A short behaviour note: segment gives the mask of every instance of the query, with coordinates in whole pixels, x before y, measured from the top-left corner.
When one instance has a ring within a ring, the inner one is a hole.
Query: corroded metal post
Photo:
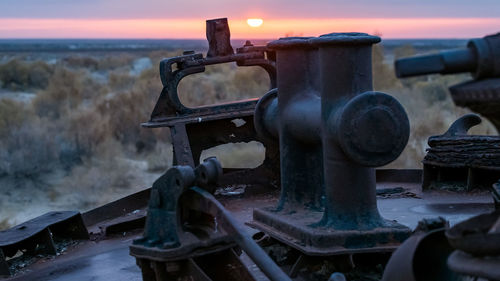
[[[277,74],[279,93],[279,100],[275,90],[271,91],[262,98],[257,106],[254,116],[257,131],[269,138],[279,138],[281,182],[282,187],[278,210],[305,207],[316,209],[321,208],[321,199],[324,189],[322,164],[321,129],[321,102],[319,90],[319,81],[317,48],[310,45],[309,38],[290,37],[275,41],[267,46],[277,51],[277,66],[280,70]]]
[[[386,225],[379,214],[376,203],[375,184],[375,167],[384,165],[396,159],[405,147],[409,136],[409,122],[404,110],[397,100],[386,94],[372,91],[371,45],[379,42],[380,38],[360,33],[341,33],[324,35],[311,41],[319,47],[319,64],[321,76],[321,104],[323,136],[324,162],[326,193],[325,211],[321,224],[340,229],[370,229]]]
[[[396,159],[405,147],[409,136],[409,121],[403,108],[396,99],[384,93],[372,91],[371,45],[380,41],[378,37],[360,33],[333,33],[314,38],[285,38],[269,43],[267,47],[276,50],[277,60],[278,93],[272,91],[263,97],[257,106],[254,118],[257,132],[268,138],[278,137],[280,143],[282,195],[277,209],[255,209],[253,225],[277,239],[310,255],[324,255],[378,250],[393,249],[409,235],[409,229],[394,222],[382,219],[377,208],[375,190],[375,167],[384,165]],[[308,207],[313,197],[324,206],[324,211]],[[316,160],[320,152],[322,160]]]

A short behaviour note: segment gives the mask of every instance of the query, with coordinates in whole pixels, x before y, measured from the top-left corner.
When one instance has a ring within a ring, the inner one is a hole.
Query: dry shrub
[[[64,127],[63,135],[74,144],[75,150],[84,155],[92,155],[97,147],[112,137],[109,126],[108,116],[103,116],[93,108],[82,108],[84,109],[75,110],[72,114],[71,113],[60,127]]]
[[[131,76],[128,72],[118,71],[113,71],[109,73],[108,84],[109,86],[112,91],[123,91],[127,90],[131,88],[135,82],[135,78]]]
[[[170,143],[161,142],[157,142],[153,150],[147,154],[146,159],[148,167],[148,171],[153,172],[162,172],[166,170],[172,166],[173,156],[173,149]]]
[[[97,111],[103,116],[107,116],[107,120],[110,132],[114,138],[125,144],[132,144],[142,146],[139,142],[143,144],[149,149],[153,148],[157,138],[156,131],[150,129],[142,128],[140,124],[148,120],[152,110],[160,93],[162,88],[158,72],[151,69],[142,72],[140,76],[135,80],[132,88],[126,91],[118,91],[97,102]]]
[[[6,63],[0,65],[0,81],[4,88],[8,88],[12,90],[25,90],[42,89],[46,87],[50,78],[53,73],[53,67],[42,61],[26,62],[19,59],[11,59]]]
[[[51,133],[50,124],[42,122],[40,119],[34,119],[33,121],[24,123],[19,127],[11,129],[9,136],[0,140],[0,175],[6,175],[13,176],[17,178],[33,178],[50,171],[56,167],[58,162],[58,151],[59,145],[56,138]]]
[[[394,58],[397,59],[406,57],[413,56],[417,53],[414,47],[410,44],[407,44],[394,49]]]
[[[84,100],[90,100],[96,98],[105,94],[109,90],[104,86],[97,82],[89,76],[88,72],[84,71],[72,71],[59,65],[55,70],[54,74],[49,81],[47,88],[40,92],[34,100],[33,103],[38,115],[43,116],[47,116],[54,119],[57,119],[64,115],[69,114],[75,109],[81,105]]]
[[[59,147],[57,135],[57,131],[53,124],[37,117],[29,106],[22,103],[6,99],[0,99],[0,176],[3,175],[13,176],[17,178],[35,178],[41,174],[49,171],[55,168],[58,162]]]
[[[82,73],[75,72],[62,67],[58,67],[49,82],[48,87],[39,93],[33,101],[33,103],[38,115],[43,116],[47,116],[56,119],[69,112],[78,106],[82,100],[82,96],[81,92],[84,87],[81,77]]]
[[[110,70],[120,68],[130,68],[134,59],[136,59],[137,58],[133,55],[129,53],[113,53],[99,58],[97,68],[99,70]]]
[[[166,50],[159,50],[155,51],[149,52],[148,57],[154,62],[158,62],[157,66],[158,64],[159,66],[159,62],[163,59],[178,56],[182,55],[182,50],[176,50],[172,51]],[[155,67],[153,68],[157,69],[157,67]]]
[[[8,99],[0,99],[0,139],[8,137],[12,130],[20,126],[24,123],[29,121],[34,118],[34,114],[30,107],[20,102],[14,100]]]
[[[74,55],[67,57],[63,58],[62,63],[66,66],[70,68],[82,68],[86,69],[90,71],[94,71],[97,70],[99,62],[96,58],[89,57],[85,56]]]
[[[84,210],[109,202],[118,197],[123,196],[122,192],[130,187],[133,183],[135,168],[125,159],[122,146],[118,142],[111,140],[107,140],[98,147],[92,157],[84,158],[83,164],[74,167],[68,176],[64,178],[60,185],[56,186],[56,190],[60,199],[69,200],[77,209]]]
[[[392,66],[385,63],[384,58],[384,51],[382,45],[378,44],[373,46],[372,53],[372,65],[373,81],[373,85],[375,90],[380,90],[384,89],[393,88],[399,85],[399,82],[394,73]]]

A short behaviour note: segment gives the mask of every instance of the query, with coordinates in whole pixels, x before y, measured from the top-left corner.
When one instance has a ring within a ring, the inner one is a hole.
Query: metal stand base
[[[253,227],[260,230],[275,239],[298,250],[307,255],[314,256],[327,256],[345,254],[380,252],[393,252],[411,233],[410,229],[402,225],[392,221],[386,221],[385,226],[369,230],[337,230],[325,227],[314,226],[322,217],[323,212],[302,209],[290,213],[273,211],[271,207],[266,209],[255,209],[253,215],[253,221],[247,224]]]

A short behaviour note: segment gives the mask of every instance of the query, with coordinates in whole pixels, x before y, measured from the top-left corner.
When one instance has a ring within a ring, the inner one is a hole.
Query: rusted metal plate
[[[30,238],[48,228],[53,228],[52,232],[53,235],[64,234],[74,235],[75,238],[88,238],[85,228],[75,228],[82,226],[77,224],[81,221],[81,216],[79,212],[75,211],[59,211],[55,212],[50,212],[25,222],[5,231],[0,231],[0,248],[9,247],[15,244],[20,243]],[[74,229],[71,229],[68,224],[68,230],[74,230],[74,233],[58,233],[60,226],[66,224],[74,223]]]
[[[147,206],[150,195],[150,187],[145,189],[137,192],[117,200],[96,208],[82,214],[83,221],[87,227],[89,227],[103,221],[116,218],[144,208]]]
[[[50,212],[16,226],[10,229],[0,232],[0,275],[9,275],[13,273],[9,268],[11,262],[7,262],[7,258],[14,257],[20,251],[25,255],[33,257],[40,254],[47,255],[56,255],[57,251],[54,239],[71,239],[75,240],[84,239],[88,239],[89,235],[79,212],[73,211],[60,211],[56,212]]]
[[[140,270],[135,263],[135,259],[128,254],[128,246],[132,238],[138,236],[122,236],[119,238],[97,242],[90,241],[79,244],[76,248],[71,249],[59,256],[46,260],[41,260],[25,269],[17,276],[8,280],[20,280],[61,281],[65,280],[86,281],[93,280],[97,281],[126,280],[131,280],[142,281]]]

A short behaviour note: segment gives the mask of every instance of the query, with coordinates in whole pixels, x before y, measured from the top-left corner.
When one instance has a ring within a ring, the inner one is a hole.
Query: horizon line
[[[129,38],[125,37],[121,38],[92,37],[28,37],[0,37],[0,40],[111,40],[172,40],[176,40],[180,41],[185,40],[195,40],[197,41],[202,40],[206,41],[207,39],[203,37],[195,38],[150,38],[146,37],[142,38],[138,37],[132,38],[134,37]],[[414,38],[408,37],[385,37],[377,35],[384,40],[466,40],[478,37],[475,37],[418,37]],[[277,40],[280,38],[287,38],[285,37],[281,37],[277,38],[230,38],[230,40],[238,40],[242,41],[249,40],[254,40],[263,41],[268,40],[272,41]]]
[[[500,17],[498,18],[356,18],[264,19],[264,24],[257,28],[248,26],[245,19],[233,20],[229,21],[230,31],[234,38],[254,39],[263,38],[275,38],[295,36],[315,36],[335,32],[355,31],[378,35],[384,38],[404,39],[421,38],[437,39],[456,38],[475,38],[498,32],[500,28]],[[108,39],[132,38],[139,39],[200,39],[205,37],[205,20],[195,19],[164,19],[160,20],[150,19],[107,19],[103,20],[83,19],[30,19],[0,18],[0,38],[9,39],[19,39],[38,38],[43,39],[54,38],[75,39],[79,38]]]

